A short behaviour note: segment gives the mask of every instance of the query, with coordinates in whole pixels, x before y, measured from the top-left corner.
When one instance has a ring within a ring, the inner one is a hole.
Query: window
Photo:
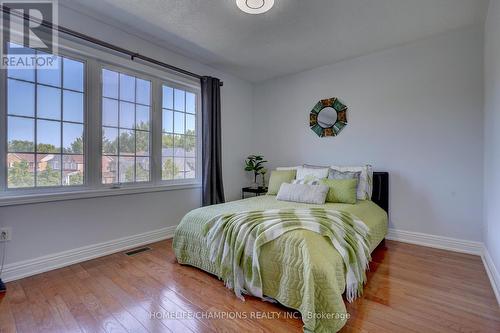
[[[69,49],[59,46],[60,53],[56,58],[59,65],[58,69],[24,69],[0,71],[2,102],[0,106],[0,129],[6,128],[0,134],[0,203],[21,197],[33,195],[37,197],[71,193],[73,197],[88,196],[90,192],[109,193],[116,192],[125,193],[137,191],[162,190],[172,186],[199,186],[198,157],[200,153],[198,108],[200,96],[199,82],[165,74],[160,70],[100,51],[88,48],[79,52],[75,46]]]
[[[84,185],[85,167],[85,147],[84,143],[85,119],[84,102],[85,98],[84,83],[85,66],[84,62],[64,57],[57,57],[58,69],[7,70],[7,188],[33,188]],[[71,164],[70,168],[64,167]]]
[[[123,183],[146,182],[150,180],[150,158],[151,82],[137,77],[102,68],[102,180],[103,184],[116,183]]]
[[[162,180],[181,179],[191,179],[196,178],[196,147],[197,143],[196,136],[196,96],[194,93],[180,89],[171,87],[167,85],[162,85],[162,115],[163,119],[162,130]]]

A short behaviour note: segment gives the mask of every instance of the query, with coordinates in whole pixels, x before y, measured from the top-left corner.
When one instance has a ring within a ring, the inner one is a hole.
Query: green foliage
[[[136,129],[139,130],[145,131],[149,131],[149,122],[139,122],[141,123],[137,124]]]
[[[132,154],[135,153],[135,135],[133,131],[123,131],[119,136],[119,140],[120,152],[124,152]]]
[[[8,148],[9,151],[14,152],[33,152],[34,150],[34,144],[32,141],[22,140],[11,140],[13,141],[9,141]]]
[[[8,177],[8,186],[12,188],[29,187],[34,187],[34,177],[33,173],[29,169],[29,163],[26,161],[22,161],[20,162],[14,162],[12,168],[9,168]]]
[[[142,132],[138,131],[137,133],[136,131],[136,152],[137,154],[141,154],[145,152],[149,152],[149,146],[150,148],[149,141],[149,132]]]
[[[125,171],[125,177],[124,182],[133,182],[134,180],[134,175],[135,171],[134,169],[134,165],[128,165]],[[121,168],[124,166],[120,165],[120,169]],[[120,181],[121,183],[121,180]]]
[[[104,131],[102,131],[102,139],[103,137],[102,149],[103,153],[108,154],[115,155],[118,153],[117,148],[117,144],[118,140],[116,139],[112,141],[111,141],[107,138],[104,135]]]
[[[54,170],[53,170],[48,164],[46,169],[38,173],[37,178],[37,186],[57,186],[61,185],[61,175],[60,171]]]
[[[60,150],[53,145],[51,144],[45,144],[41,143],[37,145],[37,152],[40,153],[60,153]]]
[[[149,170],[143,167],[144,166],[140,163],[137,164],[136,173],[136,180],[139,181],[148,181],[150,176]]]
[[[187,136],[185,136],[185,147],[186,151],[191,151],[195,148],[196,144],[196,139],[194,135],[195,134],[194,131],[188,131],[186,132]]]
[[[173,179],[175,175],[179,172],[179,168],[174,164],[173,159],[166,159],[162,166],[162,178],[166,180],[169,179]]]
[[[137,167],[135,171],[134,169],[134,165],[132,165],[128,166],[125,172],[125,181],[127,182],[140,181],[148,181],[149,179],[149,170],[144,168],[143,167],[139,162],[137,165]],[[134,180],[134,173],[136,170],[135,178]]]
[[[257,176],[260,175],[264,176],[267,171],[268,170],[264,167],[264,163],[267,163],[268,161],[263,159],[265,158],[261,155],[249,155],[245,161],[245,171],[253,172],[254,174],[254,180],[256,183]]]
[[[260,155],[249,155],[245,161],[245,171],[252,171],[257,174],[258,174],[262,173],[260,172],[265,169],[263,165],[265,163],[269,161],[264,160],[264,157]]]
[[[8,148],[10,152],[34,152],[34,144],[32,141],[22,140],[11,140],[9,144]],[[83,139],[80,137],[75,140],[75,141],[71,143],[71,148],[64,148],[62,152],[66,153],[83,154],[83,145],[84,147]],[[55,145],[49,144],[45,144],[41,143],[37,145],[37,153],[60,153],[59,149],[54,146]]]
[[[183,148],[187,151],[192,151],[196,146],[196,141],[195,132],[192,130],[187,130],[186,135],[172,134],[164,134],[162,137],[162,146],[165,148],[174,148],[175,143],[175,147],[179,147]]]
[[[119,140],[120,151],[133,154],[135,151],[140,152],[149,151],[150,143],[149,136],[151,132],[131,131],[124,131],[119,135],[119,139],[111,140],[105,138],[103,132],[103,151],[107,154],[114,155],[118,154],[117,149]],[[196,146],[195,131],[186,131],[186,135],[174,134],[170,135],[166,134],[162,136],[162,143],[164,148],[173,148],[175,142],[175,147],[182,147],[186,149],[186,151],[192,151]]]
[[[63,151],[64,153],[83,154],[83,148],[84,146],[83,139],[80,137],[71,143],[71,148],[64,148]]]
[[[73,174],[69,176],[69,185],[82,185],[84,181],[84,178],[82,173],[78,172],[78,173]]]

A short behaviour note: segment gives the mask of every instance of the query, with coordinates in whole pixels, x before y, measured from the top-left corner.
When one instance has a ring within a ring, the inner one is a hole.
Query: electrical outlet
[[[0,242],[10,241],[12,236],[12,228],[8,227],[2,227],[4,228],[0,228]]]

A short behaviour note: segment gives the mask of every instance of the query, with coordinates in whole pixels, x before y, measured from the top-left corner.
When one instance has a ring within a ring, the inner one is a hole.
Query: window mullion
[[[7,150],[7,91],[7,70],[0,70],[0,101],[2,101],[0,104],[0,133],[2,133],[0,136],[0,192],[7,190]]]
[[[162,155],[161,151],[162,147],[162,91],[161,93],[162,85],[160,80],[156,79],[152,81],[152,97],[151,128],[152,143],[151,148],[151,179],[154,184],[157,184],[161,182],[162,174]]]
[[[38,188],[38,131],[38,118],[37,120],[38,114],[38,85],[37,87],[38,79],[38,71],[35,65],[34,78],[34,136],[33,140],[34,144],[34,166],[33,173],[34,171],[33,180],[34,188]]]
[[[89,59],[87,63],[87,79],[86,84],[87,94],[86,113],[87,117],[86,136],[87,148],[86,152],[87,169],[87,185],[90,187],[98,187],[100,184],[100,161],[101,157],[100,144],[101,137],[100,124],[101,111],[100,100],[100,70],[96,61]]]
[[[60,64],[61,68],[60,73],[60,86],[61,84],[60,90],[60,148],[61,146],[60,153],[60,186],[64,186],[64,129],[64,106],[63,102],[64,96],[64,61],[61,56]],[[86,134],[83,134],[84,139]],[[84,115],[85,113],[85,106],[84,108]],[[69,186],[69,181],[67,185]],[[85,129],[85,123],[84,126]]]
[[[195,167],[195,178],[198,182],[202,183],[202,166],[203,146],[202,125],[203,127],[202,120],[202,104],[201,91],[196,94],[195,124],[195,144],[196,148],[195,159],[196,166]]]

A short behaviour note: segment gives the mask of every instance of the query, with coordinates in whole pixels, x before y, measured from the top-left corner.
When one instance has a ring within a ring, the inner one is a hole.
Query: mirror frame
[[[333,137],[338,135],[343,129],[347,124],[347,113],[348,107],[336,97],[332,97],[332,98],[320,100],[313,108],[310,113],[310,126],[311,130],[315,132],[319,137]],[[337,120],[331,127],[325,128],[321,127],[318,123],[318,115],[323,109],[328,107],[334,108],[337,113]]]

